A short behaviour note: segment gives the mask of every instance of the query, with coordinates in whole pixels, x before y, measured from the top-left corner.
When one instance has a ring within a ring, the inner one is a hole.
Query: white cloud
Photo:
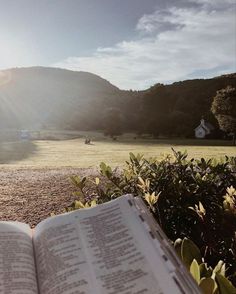
[[[224,8],[229,7],[234,4],[235,4],[235,0],[222,0],[224,1],[220,0],[190,0],[191,2],[196,3],[207,5],[211,6],[215,8]]]
[[[139,39],[134,41],[124,41],[108,48],[98,48],[92,56],[78,57],[70,57],[53,65],[60,67],[76,70],[87,71],[100,75],[119,87],[123,89],[143,89],[157,82],[168,82],[175,81],[197,76],[196,72],[204,74],[209,71],[212,75],[235,70],[236,64],[235,52],[236,48],[236,22],[235,11],[230,4],[231,0],[225,1],[224,10],[222,5],[219,10],[220,1],[202,0],[194,0],[204,5],[193,8],[181,8],[171,7],[165,10],[156,11],[152,14],[141,17],[137,24],[136,29],[140,32]],[[213,3],[216,3],[215,10]]]

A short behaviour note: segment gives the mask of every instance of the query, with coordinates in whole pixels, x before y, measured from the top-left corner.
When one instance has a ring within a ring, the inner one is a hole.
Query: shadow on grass
[[[12,142],[0,142],[0,164],[5,164],[9,163],[13,161],[19,161],[25,159],[37,151],[37,147],[33,142],[29,141],[16,141]]]
[[[200,146],[204,147],[204,146],[208,147],[227,146],[231,147],[232,146],[232,141],[228,140],[212,140],[202,139],[204,140],[198,139],[160,139],[148,138],[142,139],[144,138],[139,138],[133,139],[118,137],[115,141],[110,138],[105,137],[107,138],[100,138],[94,141],[104,142],[112,144],[125,144],[127,143],[135,146],[140,144],[147,145],[163,145],[173,147],[179,147],[186,146],[195,147]]]
[[[224,140],[206,139],[165,139],[161,140],[156,140],[160,143],[176,146],[207,146],[211,147],[222,146],[232,146],[232,141],[228,140]]]

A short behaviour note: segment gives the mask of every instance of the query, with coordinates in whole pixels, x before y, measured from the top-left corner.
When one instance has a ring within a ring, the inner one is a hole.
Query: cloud
[[[182,24],[177,19],[173,19],[173,9],[169,9],[171,10],[166,10],[156,11],[152,14],[146,15],[146,14],[141,17],[137,24],[136,29],[142,32],[147,33],[158,33],[158,32],[171,30],[181,28]]]
[[[233,7],[230,5],[235,5],[235,0],[223,0],[225,1],[219,0],[190,0],[190,2],[195,3],[202,4],[206,6],[213,7],[215,9],[219,8],[223,9]]]
[[[139,35],[133,40],[120,42],[111,47],[99,48],[90,56],[70,57],[53,65],[55,66],[70,69],[92,72],[105,78],[122,89],[144,89],[155,83],[159,82],[166,83],[189,78],[217,75],[222,73],[235,71],[236,65],[235,51],[236,47],[235,29],[236,25],[235,8],[231,0],[227,0],[222,2],[218,0],[194,0],[199,6],[186,7],[178,8],[173,6],[163,10],[156,10],[153,14],[144,15],[140,18],[136,26],[136,33]]]

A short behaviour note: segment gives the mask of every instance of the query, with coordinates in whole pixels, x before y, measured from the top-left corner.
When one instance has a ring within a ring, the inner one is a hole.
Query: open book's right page
[[[137,294],[184,293],[177,286],[170,274],[165,262],[158,252],[155,243],[138,214],[128,201],[134,198],[130,196],[123,196],[112,202],[89,209],[82,210],[49,219],[41,223],[36,229],[34,237],[38,278],[40,293],[47,294],[69,294],[73,293],[82,294]]]

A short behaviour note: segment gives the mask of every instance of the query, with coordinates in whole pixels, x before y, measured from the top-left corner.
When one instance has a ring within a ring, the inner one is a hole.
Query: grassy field
[[[55,132],[40,133],[40,138],[35,137],[32,141],[17,141],[0,142],[0,159],[1,167],[91,167],[98,166],[101,160],[113,166],[122,165],[128,158],[129,152],[138,153],[142,153],[147,157],[156,156],[160,158],[165,154],[172,152],[171,147],[177,150],[187,150],[190,158],[211,157],[220,158],[226,155],[231,156],[236,156],[236,146],[230,146],[231,141],[195,140],[169,140],[165,139],[161,140],[156,140],[148,138],[142,138],[134,139],[134,135],[126,134],[114,141],[105,137],[101,134],[97,133]],[[88,145],[84,144],[84,139],[87,134],[92,140],[92,144]]]

